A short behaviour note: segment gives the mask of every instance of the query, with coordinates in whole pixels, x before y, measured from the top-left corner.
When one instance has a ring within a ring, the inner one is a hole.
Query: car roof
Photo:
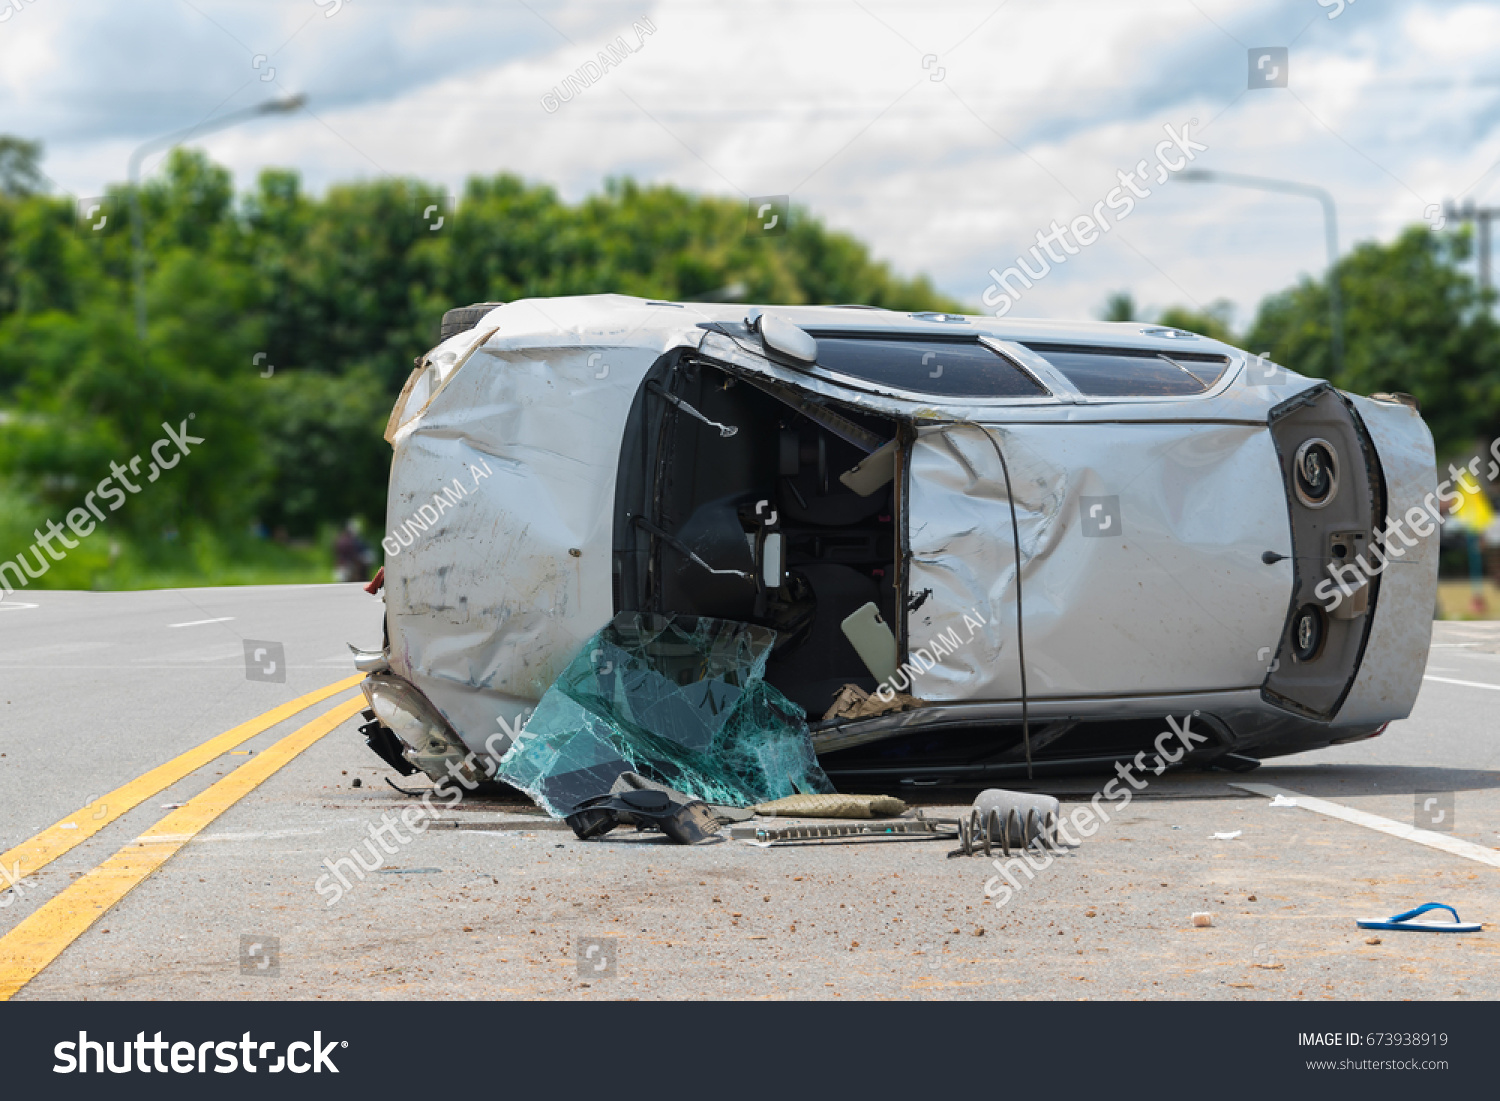
[[[569,329],[591,343],[656,343],[661,334],[707,323],[735,326],[760,313],[770,312],[813,332],[922,338],[983,336],[1020,343],[1059,343],[1128,348],[1179,354],[1191,352],[1229,354],[1240,350],[1219,341],[1168,327],[1144,322],[1111,322],[1021,318],[935,312],[910,312],[858,305],[821,306],[737,303],[679,302],[613,294],[518,300],[511,308],[527,304],[565,306]],[[623,314],[633,315],[625,333],[619,327]]]

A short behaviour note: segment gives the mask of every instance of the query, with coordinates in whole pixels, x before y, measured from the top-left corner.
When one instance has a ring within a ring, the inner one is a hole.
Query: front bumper
[[[1430,432],[1417,412],[1404,404],[1355,397],[1351,399],[1376,449],[1386,486],[1387,518],[1403,518],[1403,530],[1416,544],[1408,547],[1400,537],[1388,539],[1389,565],[1382,573],[1370,629],[1358,673],[1333,723],[1337,728],[1369,726],[1407,717],[1415,704],[1428,659],[1437,598],[1439,535],[1436,529],[1421,537],[1405,519],[1417,509],[1431,517],[1437,506],[1434,446]]]

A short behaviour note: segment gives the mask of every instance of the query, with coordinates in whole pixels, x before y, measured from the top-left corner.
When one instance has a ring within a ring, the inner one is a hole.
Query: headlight
[[[1325,507],[1334,499],[1338,486],[1338,461],[1335,449],[1328,441],[1315,437],[1303,443],[1297,451],[1293,466],[1293,480],[1295,491],[1300,501],[1309,508],[1318,509]]]
[[[405,747],[404,757],[435,781],[449,775],[448,765],[452,761],[457,775],[476,783],[486,779],[473,765],[463,744],[449,724],[422,694],[409,684],[395,677],[373,676],[362,682],[361,688],[380,722],[392,731]]]
[[[394,407],[384,435],[387,442],[392,443],[397,432],[426,408],[432,400],[480,347],[497,331],[497,327],[472,334],[469,340],[422,359],[409,377]]]

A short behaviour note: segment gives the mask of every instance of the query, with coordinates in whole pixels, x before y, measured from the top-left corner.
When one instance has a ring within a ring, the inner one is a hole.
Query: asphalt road
[[[297,733],[357,692],[348,687],[258,732],[237,726],[353,674],[344,644],[376,645],[382,605],[354,584],[109,594],[38,592],[0,603],[0,852],[29,844],[17,888],[0,895],[0,991],[21,999],[502,998],[973,998],[1494,999],[1500,992],[1500,867],[1233,788],[1234,781],[1273,785],[1410,826],[1421,813],[1435,830],[1500,857],[1500,624],[1441,623],[1417,710],[1377,740],[1276,761],[1249,775],[1195,774],[1164,776],[1075,850],[1026,879],[1002,907],[994,867],[982,857],[947,859],[947,842],[823,844],[765,849],[738,841],[681,849],[650,835],[584,843],[527,809],[468,799],[424,832],[387,832],[379,866],[335,893],[326,864],[347,856],[386,815],[412,808],[347,720],[325,736]],[[1487,928],[1477,935],[1369,934],[1353,918],[1393,913],[1425,901],[1446,901]],[[283,681],[247,679],[246,639],[264,672],[280,643]],[[1103,781],[1065,784],[1076,802]],[[1212,927],[1193,927],[1193,912],[1212,913]],[[163,769],[216,737],[200,757]]]

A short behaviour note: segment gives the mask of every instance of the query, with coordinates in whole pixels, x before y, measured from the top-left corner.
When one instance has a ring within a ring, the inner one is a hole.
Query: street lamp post
[[[1500,208],[1476,207],[1472,198],[1459,205],[1450,200],[1444,203],[1445,219],[1460,222],[1475,222],[1477,229],[1477,250],[1480,287],[1484,291],[1490,290],[1492,284],[1491,255],[1492,221],[1500,214]]]
[[[131,210],[133,264],[137,334],[143,346],[147,338],[147,313],[145,289],[145,252],[142,215],[139,197],[139,175],[142,161],[148,154],[164,148],[170,148],[188,139],[222,130],[260,116],[294,111],[306,103],[306,96],[299,94],[230,113],[206,123],[153,139],[139,146],[130,156],[128,166],[129,199]]]
[[[1309,197],[1318,200],[1323,207],[1328,264],[1328,285],[1330,305],[1333,362],[1335,376],[1342,372],[1344,351],[1343,312],[1336,267],[1338,258],[1337,215],[1333,197],[1326,189],[1314,185],[1257,176],[1210,170],[1191,169],[1178,174],[1178,178],[1190,182],[1215,183]]]

